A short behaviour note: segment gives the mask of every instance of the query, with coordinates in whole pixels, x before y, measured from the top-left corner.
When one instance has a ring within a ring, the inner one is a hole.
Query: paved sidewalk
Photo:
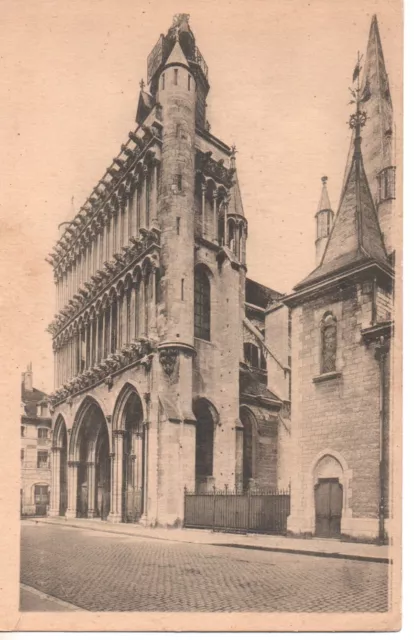
[[[115,524],[97,519],[67,519],[63,517],[49,517],[33,521],[53,525],[57,525],[139,537],[177,542],[212,545],[254,549],[278,552],[378,562],[389,563],[390,549],[387,545],[381,546],[372,544],[354,543],[330,539],[304,539],[258,534],[239,534],[219,532],[214,532],[210,530],[151,527],[147,527],[137,524]]]
[[[20,588],[20,611],[42,612],[69,611],[81,611],[82,609],[67,602],[44,593],[30,586],[21,583]]]

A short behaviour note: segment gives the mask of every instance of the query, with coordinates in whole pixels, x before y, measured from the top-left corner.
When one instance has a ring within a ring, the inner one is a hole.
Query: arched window
[[[236,254],[236,230],[235,225],[233,220],[229,220],[228,227],[228,245],[231,251]]]
[[[196,338],[199,338],[210,341],[210,325],[211,303],[210,284],[209,279],[204,269],[196,268],[194,278],[194,334]]]
[[[267,369],[267,364],[262,349],[258,349],[260,348],[254,344],[250,343],[244,343],[244,354],[245,362],[254,368],[265,370]]]
[[[337,335],[337,323],[336,319],[331,312],[327,312],[324,316],[321,325],[321,373],[328,373],[336,370]]]

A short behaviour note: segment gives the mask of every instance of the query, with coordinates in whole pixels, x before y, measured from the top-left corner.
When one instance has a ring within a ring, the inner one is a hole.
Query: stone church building
[[[357,123],[338,213],[331,211],[325,178],[317,220],[317,268],[287,296],[247,278],[247,223],[236,169],[235,149],[213,135],[206,116],[206,99],[210,88],[207,68],[185,14],[179,14],[165,36],[161,35],[149,56],[147,85],[142,81],[134,129],[50,255],[57,291],[56,314],[51,326],[55,363],[55,393],[50,397],[53,416],[51,515],[168,525],[183,523],[185,490],[203,494],[216,490],[274,493],[291,487],[291,512],[287,527],[294,534],[378,536],[378,522],[387,514],[387,415],[393,266],[391,228],[394,182],[392,107],[376,19],[372,23],[359,101],[368,115],[361,143],[362,112],[356,112]]]

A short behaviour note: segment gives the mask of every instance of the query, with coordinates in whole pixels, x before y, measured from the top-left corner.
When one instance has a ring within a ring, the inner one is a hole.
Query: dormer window
[[[380,172],[377,177],[378,181],[378,202],[380,203],[386,200],[391,199],[395,199],[395,167],[387,167]]]

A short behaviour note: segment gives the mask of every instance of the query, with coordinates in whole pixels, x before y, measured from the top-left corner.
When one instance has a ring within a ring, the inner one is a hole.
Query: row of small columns
[[[109,456],[111,463],[110,509],[109,519],[114,522],[120,522],[122,518],[123,463],[125,430],[118,430],[113,432],[114,452]],[[134,452],[131,456],[134,466],[134,470],[131,476],[133,480],[133,488],[142,491],[142,503],[143,509],[142,518],[146,520],[148,513],[148,422],[143,422],[143,432],[135,432]],[[59,515],[60,509],[60,500],[61,488],[60,484],[61,472],[61,461],[62,449],[58,447],[52,447],[52,487],[51,494],[50,515]],[[67,506],[66,517],[77,517],[78,472],[80,462],[69,459],[67,473]],[[87,471],[88,503],[88,517],[93,518],[96,514],[96,461],[86,461]],[[141,487],[141,478],[143,483]]]
[[[95,317],[84,320],[81,329],[75,328],[65,341],[59,346],[54,346],[55,388],[59,387],[72,379],[84,371],[98,364],[112,353],[127,346],[140,337],[147,336],[155,331],[156,321],[156,299],[157,277],[156,268],[152,268],[144,278],[137,282],[131,283],[131,288],[117,295]]]
[[[125,198],[117,195],[117,206],[109,205],[109,211],[103,214],[102,220],[93,223],[89,231],[78,240],[78,245],[72,253],[67,267],[59,273],[55,279],[56,289],[56,313],[66,305],[84,283],[89,281],[114,255],[121,252],[123,247],[129,245],[130,238],[138,235],[140,228],[148,228],[154,224],[157,216],[158,166],[155,162],[152,167],[152,180],[148,168],[144,166],[143,175],[143,182],[140,190],[137,181],[126,188]]]

